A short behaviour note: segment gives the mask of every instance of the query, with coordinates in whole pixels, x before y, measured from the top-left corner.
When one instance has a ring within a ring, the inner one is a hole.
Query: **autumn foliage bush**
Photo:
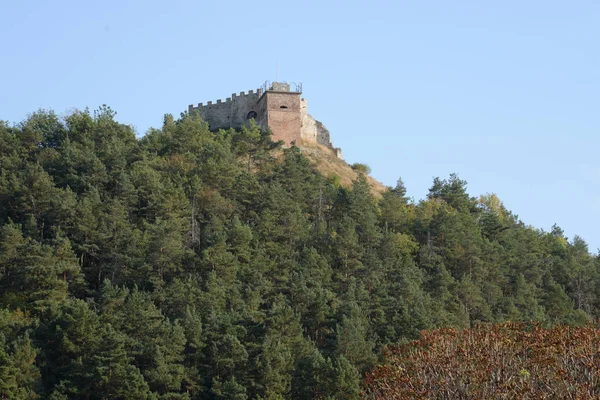
[[[366,376],[364,397],[371,399],[399,399],[422,398],[447,399],[519,399],[523,398],[538,399],[600,399],[600,329],[594,325],[582,327],[557,326],[547,329],[536,324],[505,323],[493,325],[481,325],[471,329],[441,329],[422,332],[419,340],[403,345],[386,348],[385,361]]]

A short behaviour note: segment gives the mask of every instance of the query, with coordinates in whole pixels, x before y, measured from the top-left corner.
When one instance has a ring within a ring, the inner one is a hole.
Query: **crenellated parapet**
[[[250,89],[247,93],[243,91],[238,93],[234,93],[229,97],[224,100],[220,99],[214,101],[209,101],[205,104],[206,103],[198,103],[195,107],[192,103],[188,107],[188,111],[206,109],[204,108],[212,109],[212,107],[230,107],[232,102],[241,101],[245,101],[252,100],[256,101],[262,96],[263,92],[263,88],[259,88],[255,91]]]
[[[209,123],[210,128],[214,130],[233,128],[241,128],[249,118],[250,115],[258,115],[257,104],[263,93],[263,89],[259,89],[246,92],[233,93],[231,96],[223,100],[209,101],[206,103],[199,103],[195,106],[189,104],[188,113],[198,112],[205,121]]]

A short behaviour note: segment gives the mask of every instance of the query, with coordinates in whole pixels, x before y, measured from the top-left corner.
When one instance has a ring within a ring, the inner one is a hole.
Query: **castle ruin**
[[[274,82],[270,85],[267,81],[264,86],[254,91],[235,93],[224,101],[220,100],[214,102],[210,101],[206,104],[200,103],[196,106],[190,104],[188,109],[189,113],[197,112],[208,123],[211,130],[234,128],[239,129],[253,118],[262,130],[271,129],[273,141],[282,141],[287,145],[301,145],[320,144],[330,149],[338,158],[342,158],[341,149],[333,147],[329,132],[322,123],[314,119],[307,111],[307,101],[301,97],[303,87],[294,84],[295,88],[291,90],[290,84],[283,82]]]

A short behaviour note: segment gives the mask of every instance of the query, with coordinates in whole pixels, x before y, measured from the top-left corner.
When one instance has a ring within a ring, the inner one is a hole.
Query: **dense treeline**
[[[103,107],[94,113],[76,112],[61,119],[51,112],[38,111],[16,126],[0,122],[0,398],[100,399],[105,398],[199,399],[299,398],[344,399],[359,397],[363,374],[375,365],[382,345],[415,339],[421,330],[438,327],[467,327],[476,322],[525,321],[578,324],[600,316],[598,259],[590,255],[586,243],[578,237],[569,242],[558,227],[547,233],[524,225],[493,194],[474,199],[466,193],[466,183],[454,175],[445,180],[435,179],[427,199],[416,204],[406,197],[402,182],[375,200],[363,175],[348,189],[314,172],[297,148],[283,149],[255,127],[211,133],[198,116],[184,115],[177,120],[167,114],[161,129],[152,129],[139,141],[130,127],[115,122],[112,109]]]

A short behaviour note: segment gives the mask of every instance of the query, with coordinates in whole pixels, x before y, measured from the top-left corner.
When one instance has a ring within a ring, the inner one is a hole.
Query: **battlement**
[[[234,93],[229,97],[224,100],[220,99],[215,101],[209,101],[205,104],[203,103],[199,103],[195,106],[192,104],[187,107],[189,111],[207,108],[208,107],[212,108],[235,102],[241,100],[259,100],[265,92],[272,91],[279,92],[302,93],[302,83],[297,84],[293,82],[290,84],[286,82],[267,82],[263,83],[263,87],[253,90],[249,90],[247,93],[244,91],[238,93]]]
[[[257,99],[261,97],[264,89],[260,88],[255,91],[250,89],[247,93],[243,91],[238,93],[234,93],[229,97],[224,100],[220,99],[214,101],[208,101],[206,104],[202,103],[198,103],[196,106],[191,103],[188,107],[189,112],[194,109],[200,109],[208,107],[222,106],[239,100],[248,99]]]

